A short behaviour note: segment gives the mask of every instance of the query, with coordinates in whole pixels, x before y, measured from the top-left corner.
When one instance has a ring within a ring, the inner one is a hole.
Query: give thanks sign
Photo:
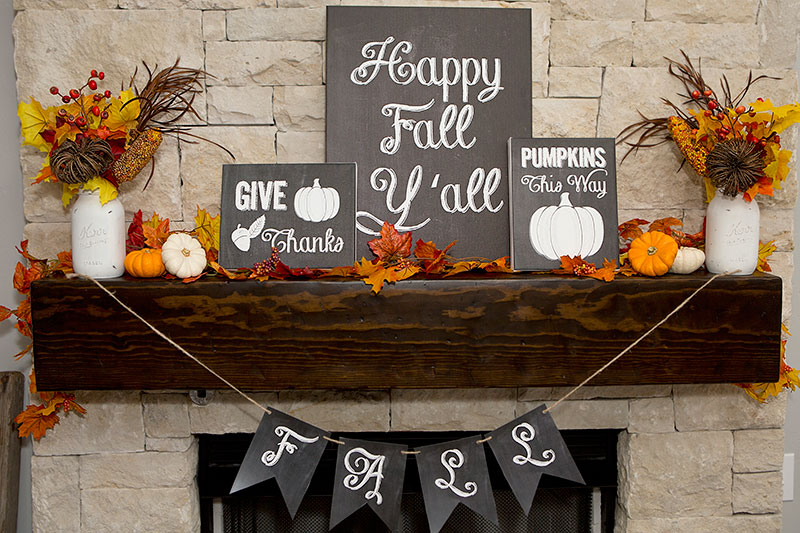
[[[357,255],[372,257],[366,242],[378,235],[384,220],[401,232],[414,231],[413,236],[445,245],[456,239],[455,255],[497,258],[509,254],[509,217],[506,143],[509,137],[531,136],[531,25],[529,9],[338,7],[327,10],[327,160],[333,162],[358,162],[356,215]]]

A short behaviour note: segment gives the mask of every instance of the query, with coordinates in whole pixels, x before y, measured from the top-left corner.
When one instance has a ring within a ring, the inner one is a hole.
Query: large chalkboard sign
[[[384,221],[392,223],[400,232],[413,231],[415,237],[434,241],[442,247],[457,239],[454,255],[498,258],[509,253],[509,226],[506,139],[531,135],[531,15],[528,9],[355,7],[333,6],[327,10],[327,161],[356,161],[358,165],[357,204],[358,255],[372,256],[365,242],[377,236]]]
[[[512,267],[518,270],[550,270],[559,266],[561,255],[578,256],[601,267],[604,259],[618,260],[617,202],[614,138],[563,139],[510,139],[508,143],[509,151],[512,237],[511,244]]]
[[[355,261],[355,236],[354,217],[355,195],[355,163],[341,164],[251,164],[223,165],[220,240],[220,264],[229,268],[252,267],[254,263],[270,258],[273,247],[277,248],[281,260],[291,267],[326,268],[351,264]]]

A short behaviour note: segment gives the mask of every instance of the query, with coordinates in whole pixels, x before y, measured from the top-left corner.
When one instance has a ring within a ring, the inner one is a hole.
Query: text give
[[[283,189],[287,186],[287,182],[283,180],[278,180],[274,181],[240,181],[236,184],[235,193],[235,205],[238,211],[251,211],[260,210],[267,211],[271,208],[276,211],[283,211],[287,210],[287,206],[282,202],[286,195]]]

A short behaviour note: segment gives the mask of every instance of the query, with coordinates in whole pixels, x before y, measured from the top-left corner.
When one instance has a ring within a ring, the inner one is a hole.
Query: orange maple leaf
[[[59,420],[58,414],[54,412],[46,415],[42,413],[46,409],[46,405],[28,405],[24,411],[15,417],[14,421],[19,425],[18,431],[19,437],[23,438],[31,435],[38,441],[43,437],[48,429],[52,429]]]
[[[596,270],[596,272],[592,274],[588,276],[602,281],[609,282],[614,280],[617,267],[616,260],[609,261],[604,258],[603,267]]]
[[[437,274],[443,272],[446,266],[446,261],[447,257],[446,253],[451,247],[455,245],[456,241],[451,242],[444,250],[438,250],[432,241],[423,242],[420,238],[416,244],[414,252],[415,257],[423,260],[423,267],[426,274]]]
[[[220,265],[216,262],[213,261],[208,264],[213,270],[219,274],[224,276],[232,280],[240,280],[249,278],[250,273],[249,269],[230,270],[226,269]]]
[[[481,263],[479,268],[483,269],[486,273],[512,273],[513,271],[510,267],[509,261],[509,257],[507,256],[500,258],[496,259],[493,261]]]
[[[650,223],[646,220],[637,218],[624,222],[618,226],[619,235],[624,239],[634,239],[642,235],[643,232],[639,226]]]
[[[381,231],[381,237],[369,241],[368,245],[381,262],[389,262],[408,257],[411,253],[411,244],[412,236],[411,232],[400,234],[391,223],[384,222]]]
[[[10,309],[4,306],[0,305],[0,321],[3,321],[9,318],[9,317],[15,312]]]
[[[659,219],[650,224],[649,231],[658,231],[664,233],[668,235],[672,235],[672,226],[683,226],[682,221],[674,217],[668,217]]]
[[[150,221],[144,222],[142,226],[145,239],[145,245],[151,248],[157,249],[161,249],[163,244],[169,236],[169,220],[168,218],[161,221],[158,220],[158,216],[154,214]],[[155,219],[155,224],[150,222]]]
[[[362,277],[364,282],[372,287],[371,291],[377,294],[383,288],[383,284],[387,279],[387,274],[390,278],[392,274],[388,273],[386,268],[379,263],[374,263],[362,257],[362,261],[354,263],[354,269],[356,274]]]
[[[319,277],[348,277],[352,276],[355,272],[354,266],[341,266],[339,267],[335,267],[328,270]]]

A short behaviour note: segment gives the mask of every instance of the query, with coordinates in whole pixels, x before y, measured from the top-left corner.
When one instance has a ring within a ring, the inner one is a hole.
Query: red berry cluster
[[[702,92],[702,98],[699,90],[695,90],[691,92],[691,98],[706,104],[707,110],[703,112],[705,117],[710,117],[720,122],[720,126],[717,130],[717,137],[719,141],[724,141],[734,134],[734,121],[743,124],[748,131],[744,140],[760,145],[763,149],[768,142],[772,141],[780,145],[780,137],[773,132],[769,136],[758,138],[750,132],[757,128],[757,123],[740,120],[742,116],[746,115],[752,118],[757,114],[750,108],[748,108],[743,105],[739,105],[733,110],[736,115],[734,120],[726,113],[724,108],[714,99],[714,94],[712,90],[707,89]],[[699,140],[704,142],[708,139],[706,134]],[[693,128],[692,135],[696,134],[698,130]],[[764,102],[762,98],[758,98],[758,101]],[[727,119],[728,125],[722,123]]]
[[[98,129],[103,120],[107,119],[109,115],[108,110],[111,104],[105,104],[103,108],[100,107],[103,101],[109,99],[112,95],[111,91],[107,90],[101,93],[96,93],[92,95],[92,99],[93,105],[87,110],[84,105],[83,94],[83,90],[88,87],[92,91],[97,90],[98,86],[97,80],[103,80],[105,76],[104,72],[92,69],[89,77],[84,85],[78,89],[70,89],[67,94],[61,94],[59,88],[55,86],[50,87],[50,94],[61,97],[63,103],[77,102],[80,106],[80,112],[77,116],[70,114],[64,108],[60,109],[58,113],[60,118],[70,124],[76,126],[83,131],[87,128],[88,120],[88,113],[101,118]]]
[[[272,272],[275,270],[280,260],[278,251],[276,247],[273,247],[270,258],[254,264],[253,269],[254,274],[258,277],[268,276]]]

